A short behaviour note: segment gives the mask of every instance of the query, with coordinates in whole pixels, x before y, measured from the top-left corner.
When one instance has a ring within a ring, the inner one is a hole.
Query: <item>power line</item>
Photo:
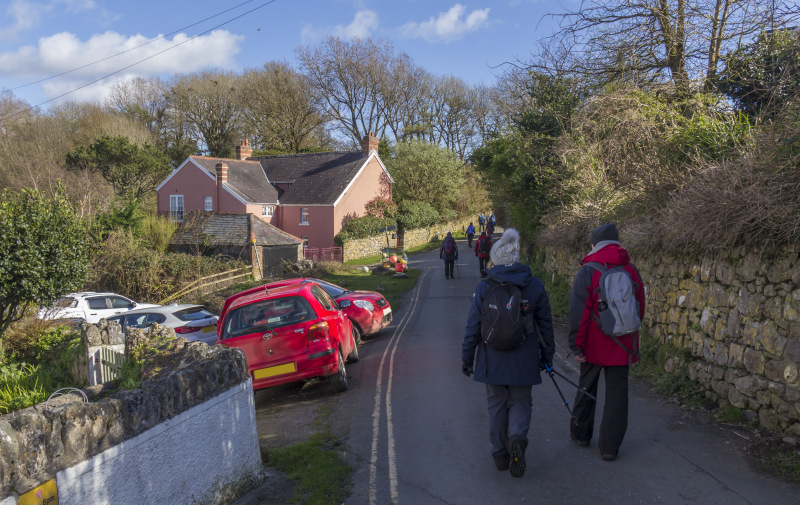
[[[126,50],[66,71],[42,79],[8,89],[12,91],[43,82],[51,79],[56,78],[93,65],[116,57],[127,53],[171,36],[200,24],[252,2],[256,0],[248,0],[231,8],[213,15],[202,20],[167,34]]]
[[[277,1],[278,0],[270,0],[254,8],[213,27],[186,40],[119,69],[94,80],[55,97],[4,117],[0,119],[1,122],[19,115],[33,110],[41,106],[57,100],[105,79],[169,51],[189,42],[216,29],[226,25],[253,12]]]

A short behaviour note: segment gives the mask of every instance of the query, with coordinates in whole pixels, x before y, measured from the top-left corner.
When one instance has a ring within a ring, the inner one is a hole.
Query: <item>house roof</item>
[[[202,245],[206,247],[231,246],[243,247],[250,244],[251,218],[252,217],[252,229],[258,246],[296,245],[301,244],[302,240],[279,229],[250,214],[200,212],[196,211],[187,214],[183,222],[173,237],[171,245]]]
[[[280,203],[284,205],[333,205],[367,161],[361,151],[344,152],[315,153],[248,158],[250,160],[259,160],[267,176],[272,183],[290,183],[291,187],[280,196]]]
[[[279,197],[278,191],[270,182],[265,175],[261,164],[256,161],[239,160],[222,158],[215,158],[191,155],[191,160],[208,172],[216,177],[216,163],[225,162],[228,167],[226,186],[246,202],[251,203],[262,203],[277,204]]]

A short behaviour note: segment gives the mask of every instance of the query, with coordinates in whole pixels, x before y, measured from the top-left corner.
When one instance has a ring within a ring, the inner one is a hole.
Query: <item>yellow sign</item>
[[[18,505],[58,505],[58,495],[56,481],[53,479],[20,496],[18,501]]]

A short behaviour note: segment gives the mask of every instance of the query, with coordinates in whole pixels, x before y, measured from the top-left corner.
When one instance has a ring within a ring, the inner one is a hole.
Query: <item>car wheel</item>
[[[345,362],[341,350],[337,350],[338,366],[338,372],[329,377],[332,390],[337,393],[343,392],[348,389],[348,384],[345,366]]]
[[[357,331],[355,326],[353,326],[353,330],[351,334],[352,350],[347,357],[347,363],[354,363],[359,361],[359,357],[356,336],[356,331]]]
[[[353,322],[352,324],[355,335],[356,343],[361,343],[363,339],[363,333],[356,323]]]

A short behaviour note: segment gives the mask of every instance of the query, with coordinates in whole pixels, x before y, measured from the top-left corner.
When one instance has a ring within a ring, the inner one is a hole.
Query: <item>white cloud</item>
[[[442,12],[437,16],[433,16],[426,21],[420,23],[410,22],[401,27],[401,33],[410,38],[420,38],[432,43],[440,41],[448,43],[461,39],[465,33],[474,32],[489,25],[488,18],[490,8],[475,10],[465,16],[466,6],[457,3],[446,12]]]
[[[52,13],[62,6],[70,13],[74,13],[97,9],[97,4],[92,0],[52,0],[41,2],[33,2],[29,0],[12,0],[5,11],[4,23],[6,27],[0,28],[0,40],[13,39],[20,33],[39,26],[43,17]]]
[[[114,83],[127,78],[163,74],[186,73],[209,67],[234,68],[234,56],[239,53],[244,37],[232,34],[226,30],[215,30],[209,34],[192,39],[184,34],[175,35],[172,39],[154,40],[161,36],[149,38],[142,35],[126,36],[111,31],[95,35],[84,42],[72,33],[64,32],[39,39],[38,46],[25,46],[14,52],[0,53],[0,75],[31,80],[68,71],[95,61],[110,57],[106,60],[45,82],[40,86],[47,97],[54,97],[150,57],[119,74],[76,92],[70,99],[87,96],[96,100],[98,92],[102,94]],[[183,42],[183,44],[162,54],[154,55]],[[130,51],[118,56],[113,55],[126,50]],[[137,47],[149,41],[154,41],[143,47]]]
[[[313,27],[312,25],[306,24],[301,31],[301,40],[305,43],[310,43],[318,40],[328,34],[337,36],[345,39],[360,38],[367,38],[378,28],[379,22],[377,12],[366,9],[362,9],[356,13],[352,21],[347,25],[336,25],[335,27],[322,29]]]

